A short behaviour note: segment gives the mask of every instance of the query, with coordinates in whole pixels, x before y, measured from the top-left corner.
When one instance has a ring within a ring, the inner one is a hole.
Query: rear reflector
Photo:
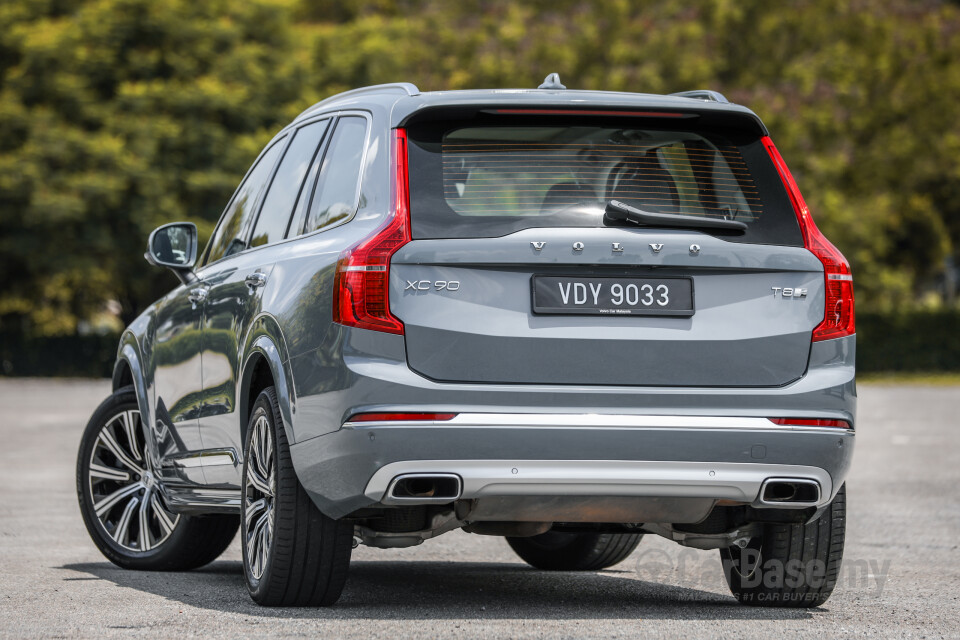
[[[379,422],[402,421],[447,421],[456,417],[457,413],[398,413],[390,412],[388,413],[363,413],[355,414],[348,419],[347,422]]]
[[[804,426],[844,428],[848,429],[852,428],[850,423],[844,420],[826,419],[792,418],[767,418],[772,422],[778,425],[785,426]]]
[[[393,148],[394,175],[392,189],[392,209],[384,224],[369,237],[341,253],[336,270],[334,290],[333,321],[343,325],[396,334],[404,334],[404,324],[389,311],[389,265],[392,255],[410,240],[407,150],[406,130],[397,128]]]
[[[770,138],[766,136],[761,139],[778,172],[791,200],[803,235],[805,247],[819,258],[824,267],[825,279],[825,315],[823,321],[813,330],[812,341],[822,341],[855,334],[855,316],[853,282],[850,266],[842,254],[818,229],[795,181],[778,150]]]

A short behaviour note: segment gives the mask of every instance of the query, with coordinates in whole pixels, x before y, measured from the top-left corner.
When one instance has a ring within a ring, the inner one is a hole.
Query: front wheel
[[[753,538],[745,548],[733,547],[720,550],[724,574],[730,590],[741,604],[754,606],[807,608],[821,605],[829,598],[835,586],[843,554],[845,531],[845,484],[839,490],[831,503],[816,520],[805,524],[765,524],[760,536]]]
[[[548,531],[542,534],[530,537],[507,537],[508,544],[522,559],[535,568],[546,570],[567,571],[593,571],[611,567],[625,560],[639,544],[643,534],[591,533],[576,533]]]
[[[236,534],[240,519],[234,515],[189,516],[171,512],[164,499],[154,465],[146,449],[146,439],[135,393],[131,386],[114,392],[94,412],[83,433],[77,463],[77,489],[80,508],[86,527],[94,542],[105,557],[118,566],[129,569],[174,571],[192,569],[211,562],[223,552]]]
[[[346,580],[352,548],[353,527],[350,523],[330,519],[318,510],[300,484],[294,470],[274,388],[270,387],[260,394],[253,408],[247,429],[244,460],[242,514],[243,565],[250,596],[259,604],[266,606],[316,606],[333,604],[340,596]]]

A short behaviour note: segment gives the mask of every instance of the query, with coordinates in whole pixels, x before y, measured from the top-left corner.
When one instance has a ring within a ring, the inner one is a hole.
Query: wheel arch
[[[119,357],[115,365],[112,380],[112,389],[114,392],[126,386],[135,386],[131,366],[125,357]]]
[[[126,386],[133,386],[141,415],[148,424],[152,424],[152,414],[146,391],[147,387],[139,346],[134,335],[129,331],[125,331],[121,338],[112,378],[112,391],[116,391]]]
[[[262,390],[271,385],[275,387],[285,432],[290,443],[296,442],[293,426],[293,418],[295,411],[295,392],[283,335],[276,320],[268,314],[261,314],[252,323],[244,342],[242,366],[238,382],[238,410],[240,422],[241,441],[245,441],[247,424],[254,403]]]

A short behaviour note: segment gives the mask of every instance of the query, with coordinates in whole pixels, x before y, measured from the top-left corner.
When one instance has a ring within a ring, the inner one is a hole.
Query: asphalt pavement
[[[688,550],[648,534],[632,557],[608,570],[591,573],[549,573],[532,570],[514,555],[503,539],[452,532],[414,548],[399,550],[356,549],[344,595],[335,607],[322,609],[270,609],[257,607],[246,595],[237,541],[217,562],[187,574],[122,571],[106,561],[92,544],[80,519],[74,484],[74,462],[81,431],[90,413],[109,392],[109,381],[0,380],[0,637],[187,637],[220,638],[289,636],[377,638],[430,637],[576,638],[657,637],[775,637],[779,635],[932,638],[960,636],[960,387],[888,386],[861,385],[856,453],[848,488],[847,545],[839,583],[830,601],[816,610],[754,609],[737,605],[724,584],[717,552]]]

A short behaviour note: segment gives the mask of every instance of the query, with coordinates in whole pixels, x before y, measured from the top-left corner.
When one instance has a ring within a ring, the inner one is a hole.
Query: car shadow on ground
[[[462,562],[353,561],[344,594],[334,607],[314,609],[274,608],[258,607],[248,596],[239,561],[219,561],[187,573],[140,572],[124,570],[106,562],[73,564],[58,567],[75,573],[64,580],[106,580],[123,587],[135,589],[194,607],[268,618],[366,619],[398,620],[471,619],[688,619],[800,620],[812,617],[808,610],[742,607],[729,595],[638,580],[628,571],[576,572],[544,572],[518,564]]]

